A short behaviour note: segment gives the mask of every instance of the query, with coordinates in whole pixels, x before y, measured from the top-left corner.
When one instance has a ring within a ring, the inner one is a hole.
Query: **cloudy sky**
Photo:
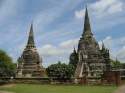
[[[110,49],[111,57],[115,59],[116,57],[123,62],[125,62],[125,7],[125,0],[0,0],[0,37],[1,39],[0,44],[0,48],[4,50],[12,57],[15,62],[17,59],[21,54],[27,42],[28,33],[29,31],[31,22],[33,21],[35,38],[36,45],[43,60],[43,66],[47,66],[60,60],[61,60],[66,63],[68,63],[69,56],[73,49],[73,46],[77,46],[78,41],[82,33],[83,29],[84,15],[86,3],[88,5],[88,9],[91,22],[92,32],[93,32],[95,37],[99,43],[102,41],[105,43],[106,47]]]

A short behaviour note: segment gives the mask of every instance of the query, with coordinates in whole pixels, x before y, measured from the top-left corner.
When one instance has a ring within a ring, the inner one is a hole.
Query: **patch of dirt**
[[[13,92],[1,91],[0,92],[1,93],[13,93]]]
[[[8,84],[0,86],[1,87],[5,88],[9,88],[15,86],[15,84]],[[13,92],[1,91],[0,89],[0,93],[13,93]]]
[[[8,84],[4,85],[0,86],[0,87],[4,87],[7,88],[15,86],[15,84]],[[0,91],[0,93],[1,93],[1,92]]]
[[[113,93],[125,93],[125,85],[121,86]]]

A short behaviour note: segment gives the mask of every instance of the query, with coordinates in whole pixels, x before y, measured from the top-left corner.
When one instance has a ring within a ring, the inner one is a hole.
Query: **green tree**
[[[122,65],[121,62],[116,59],[116,61],[112,60],[111,59],[111,64],[112,68],[116,69],[120,69]]]
[[[73,76],[74,72],[74,66],[65,64],[60,62],[56,63],[58,64],[53,64],[49,66],[46,70],[49,77],[61,79],[70,78]]]
[[[122,67],[120,68],[125,69],[125,63],[121,63],[121,64]]]
[[[0,77],[9,77],[14,76],[15,70],[15,64],[13,63],[12,62],[11,56],[10,58],[7,53],[2,50],[0,50]]]

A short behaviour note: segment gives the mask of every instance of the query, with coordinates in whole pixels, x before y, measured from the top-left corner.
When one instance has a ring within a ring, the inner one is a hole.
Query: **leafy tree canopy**
[[[113,68],[117,69],[121,68],[122,65],[120,61],[118,60],[115,61],[111,59],[111,64]]]
[[[47,73],[49,77],[57,78],[62,79],[67,78],[71,78],[73,76],[74,72],[74,66],[65,64],[65,63],[58,62],[57,64],[53,64],[48,67],[47,69]]]
[[[0,51],[0,77],[7,77],[14,76],[15,66],[14,62],[13,64],[12,61],[11,57],[9,57],[7,53],[5,51],[1,50]]]

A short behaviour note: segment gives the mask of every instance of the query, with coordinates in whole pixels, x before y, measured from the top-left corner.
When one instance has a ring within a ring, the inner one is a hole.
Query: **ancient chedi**
[[[23,52],[21,56],[20,58],[19,56],[17,67],[17,72],[16,77],[24,77],[28,78],[33,77],[43,77],[45,74],[45,70],[42,65],[42,57],[41,59],[37,51],[34,40],[33,27],[32,23],[31,25],[31,28],[30,29],[28,41],[26,47]]]
[[[87,8],[86,7],[85,17],[84,26],[84,30],[82,35],[79,41],[77,52],[74,48],[74,52],[70,55],[70,64],[72,64],[76,67],[75,76],[76,78],[80,78],[84,77],[89,78],[95,78],[100,77],[102,76],[104,71],[109,71],[110,69],[110,59],[109,50],[105,48],[104,44],[102,44],[102,48],[100,49],[99,45],[93,36],[93,32],[92,34],[91,29],[89,17]]]

